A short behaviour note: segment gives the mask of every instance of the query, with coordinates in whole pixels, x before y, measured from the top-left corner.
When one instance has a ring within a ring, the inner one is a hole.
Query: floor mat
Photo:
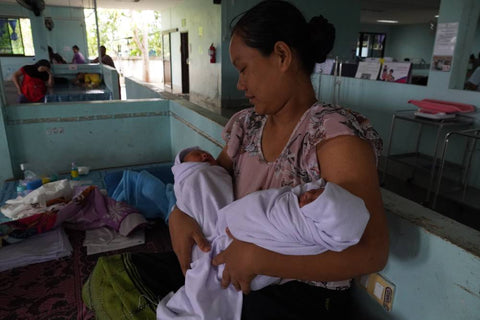
[[[93,313],[84,306],[81,297],[81,289],[100,256],[114,254],[122,252],[163,252],[170,251],[171,247],[168,229],[164,222],[160,220],[147,225],[145,245],[138,246],[97,255],[87,255],[86,248],[82,246],[85,235],[85,231],[73,230],[66,230],[74,250],[72,256],[63,259],[30,265],[5,271],[0,273],[0,319],[6,320],[11,319],[29,319],[42,320],[65,319],[90,320],[95,318]]]

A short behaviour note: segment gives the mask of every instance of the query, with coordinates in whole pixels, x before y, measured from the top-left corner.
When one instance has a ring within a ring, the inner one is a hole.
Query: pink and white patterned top
[[[260,190],[303,184],[319,179],[321,175],[317,160],[316,145],[322,141],[343,135],[353,135],[369,141],[377,157],[381,154],[383,145],[380,136],[371,125],[368,119],[356,112],[338,106],[316,103],[306,111],[292,133],[284,149],[276,160],[272,162],[268,162],[264,159],[261,147],[263,129],[268,116],[256,114],[253,108],[244,109],[234,114],[225,127],[222,134],[227,146],[227,153],[233,162],[235,199],[241,198],[248,194]],[[308,281],[309,285],[319,286],[334,290],[343,290],[350,287],[351,278],[343,281],[327,282]],[[292,280],[286,279],[282,282],[287,282]]]
[[[265,161],[261,148],[261,144],[263,129],[268,116],[256,114],[253,108],[245,109],[233,115],[225,127],[223,133],[223,137],[226,142],[228,156],[233,160],[235,197],[237,199],[255,191],[286,186],[294,186],[318,180],[321,176],[316,153],[316,145],[322,141],[343,135],[354,135],[371,142],[378,159],[382,149],[382,142],[380,137],[365,117],[358,113],[341,107],[316,103],[305,112],[291,135],[287,144],[277,159],[271,162]]]

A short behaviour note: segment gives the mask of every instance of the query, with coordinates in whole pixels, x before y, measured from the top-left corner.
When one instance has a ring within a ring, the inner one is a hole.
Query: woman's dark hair
[[[51,69],[51,65],[49,61],[45,59],[42,59],[32,65],[27,65],[23,67],[23,69],[28,75],[32,77],[41,79],[45,81],[47,81],[49,77],[49,76],[48,72],[39,72],[38,69],[41,66],[45,66]]]
[[[278,41],[283,41],[293,49],[299,57],[303,65],[303,69],[309,74],[312,73],[315,63],[321,63],[325,61],[328,53],[332,50],[335,37],[335,27],[322,16],[313,17],[308,24],[302,13],[293,5],[286,1],[274,0],[267,0],[261,2],[232,20],[231,26],[237,18],[238,20],[232,28],[231,35],[236,34],[243,38],[246,45],[259,50],[263,55],[268,56],[273,52],[274,44]]]

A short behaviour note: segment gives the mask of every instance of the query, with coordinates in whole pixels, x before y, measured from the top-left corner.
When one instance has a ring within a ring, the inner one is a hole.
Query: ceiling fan
[[[33,11],[36,16],[40,16],[41,12],[45,9],[45,4],[44,0],[16,0],[17,2],[18,3],[24,7],[32,11]]]

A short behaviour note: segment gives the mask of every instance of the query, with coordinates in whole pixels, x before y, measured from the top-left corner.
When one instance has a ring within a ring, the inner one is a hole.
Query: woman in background
[[[52,47],[50,46],[48,46],[49,58],[51,63],[54,64],[67,64],[66,60],[59,54],[54,52]]]
[[[47,87],[53,87],[54,83],[54,78],[51,70],[51,66],[48,60],[43,59],[32,65],[25,65],[13,74],[12,80],[17,90],[19,103],[23,103],[42,102],[47,91]]]

